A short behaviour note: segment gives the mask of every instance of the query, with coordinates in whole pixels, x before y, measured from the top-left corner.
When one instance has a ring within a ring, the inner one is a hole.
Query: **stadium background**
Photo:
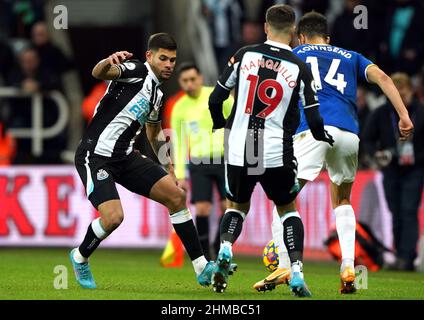
[[[206,84],[214,85],[220,65],[236,47],[262,40],[263,9],[273,1],[247,0],[230,2],[240,4],[227,18],[232,29],[227,34],[226,45],[220,48],[210,23],[211,16],[207,6],[210,1],[192,0],[119,0],[10,1],[1,0],[0,5],[0,110],[1,137],[0,200],[0,246],[47,246],[72,247],[80,242],[88,224],[96,214],[84,195],[84,189],[72,165],[73,153],[98,97],[98,92],[103,93],[104,85],[91,77],[91,69],[97,61],[118,50],[128,50],[143,60],[148,35],[162,31],[172,33],[179,44],[178,61],[194,60],[205,75]],[[409,50],[407,55],[393,55],[388,47],[393,9],[403,1],[382,1],[336,0],[297,0],[288,2],[295,5],[299,13],[313,9],[326,14],[331,25],[332,44],[361,52],[379,65],[389,74],[396,71],[406,72],[412,77],[418,97],[424,102],[423,40],[419,38],[424,30],[424,14],[421,1],[411,1],[415,7],[415,15],[406,31],[403,44]],[[101,247],[164,248],[171,228],[165,208],[119,188],[126,216],[122,226]],[[384,198],[380,173],[376,170],[370,158],[361,153],[360,158],[361,170],[354,185],[352,201],[359,220],[369,225],[380,240],[388,247],[392,245],[391,216]],[[324,172],[318,179],[303,190],[298,199],[299,209],[305,224],[306,258],[329,259],[323,243],[334,221],[330,206],[328,178]],[[27,91],[13,81],[13,75],[20,70],[20,51],[32,43],[31,29],[39,21],[45,21],[53,44],[62,53],[55,56],[62,66],[49,65],[50,60],[41,61],[41,65],[57,76],[58,81],[47,90]],[[236,252],[257,256],[270,239],[271,205],[261,189],[257,186],[253,199],[252,208],[242,235],[236,246]],[[369,113],[386,101],[375,87],[363,84],[358,93],[361,126]],[[368,9],[368,29],[355,31],[352,22],[355,17],[352,11],[353,7],[362,4]],[[68,29],[54,29],[53,24],[59,13],[54,10],[60,5],[67,9]],[[165,93],[169,98],[179,93],[175,77],[163,86]],[[145,154],[152,156],[150,148],[141,137],[137,144]],[[420,234],[424,232],[424,207],[420,206]],[[215,212],[211,218],[216,222],[218,218]],[[236,20],[240,23],[239,27],[231,24]],[[166,116],[172,106],[168,102]],[[212,222],[213,233],[217,223]]]

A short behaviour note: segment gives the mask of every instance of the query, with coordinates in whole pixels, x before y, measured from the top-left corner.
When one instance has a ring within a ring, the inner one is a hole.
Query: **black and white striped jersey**
[[[235,89],[235,100],[232,112],[226,123],[226,128],[230,129],[226,137],[226,160],[229,164],[237,166],[246,166],[259,163],[265,168],[279,167],[295,160],[293,153],[293,136],[299,124],[299,113],[298,104],[300,99],[305,109],[312,108],[319,106],[315,85],[312,74],[304,62],[291,52],[291,48],[287,45],[267,40],[265,43],[245,47],[239,50],[230,60],[218,81],[218,85],[227,90]]]
[[[111,81],[105,94],[97,106],[93,118],[85,132],[80,145],[95,154],[107,157],[121,157],[131,153],[136,136],[140,133],[141,129],[146,122],[157,123],[161,121],[161,112],[163,101],[163,94],[159,87],[160,83],[147,62],[143,63],[138,60],[130,60],[118,65],[120,72],[119,78]]]

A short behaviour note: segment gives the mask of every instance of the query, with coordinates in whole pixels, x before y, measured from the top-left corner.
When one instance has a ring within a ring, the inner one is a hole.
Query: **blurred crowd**
[[[202,13],[209,25],[213,48],[220,70],[236,49],[243,45],[264,41],[263,25],[266,8],[277,3],[287,3],[294,7],[299,18],[303,13],[313,10],[326,14],[331,24],[330,34],[333,45],[360,52],[377,64],[389,75],[396,72],[403,72],[411,78],[412,89],[417,102],[424,103],[424,43],[420,38],[424,31],[424,4],[418,0],[388,0],[383,3],[377,0],[264,0],[260,1],[238,0],[202,0]],[[72,60],[58,47],[53,44],[50,38],[48,26],[45,22],[44,12],[45,0],[0,0],[0,87],[16,87],[29,94],[47,92],[51,90],[62,91],[63,74],[75,67]],[[60,152],[66,147],[67,141],[66,129],[59,136],[45,141],[44,149],[49,151],[36,158],[31,151],[31,141],[27,139],[14,140],[8,133],[9,128],[30,128],[32,119],[29,97],[23,98],[5,98],[0,95],[0,164],[17,163],[63,163]],[[385,104],[380,92],[366,82],[359,86],[357,101],[361,134],[372,111]],[[103,95],[106,84],[100,83],[89,90],[82,107],[82,115],[87,123],[99,98]],[[48,98],[44,96],[43,101],[44,114],[43,123],[44,127],[52,126],[57,119],[57,110]],[[358,5],[365,5],[368,11],[366,24],[367,29],[355,29],[353,22],[358,15],[354,10]],[[361,144],[360,168],[376,167],[373,155],[367,154]]]
[[[43,94],[42,100],[43,116],[43,127],[50,127],[56,123],[58,116],[58,112],[53,101],[44,95],[44,93],[54,90],[63,93],[62,78],[63,74],[73,68],[73,63],[63,52],[60,48],[53,44],[50,37],[48,26],[44,20],[43,14],[44,10],[44,1],[0,1],[0,12],[1,29],[0,38],[0,94],[2,88],[8,87],[19,89],[19,94],[14,96],[0,96],[0,128],[4,131],[0,135],[0,164],[53,164],[62,162],[61,153],[66,147],[67,139],[65,129],[55,137],[44,141],[44,152],[38,156],[33,155],[30,138],[16,141],[7,131],[11,128],[31,128],[33,116],[31,106],[31,96],[38,93]]]

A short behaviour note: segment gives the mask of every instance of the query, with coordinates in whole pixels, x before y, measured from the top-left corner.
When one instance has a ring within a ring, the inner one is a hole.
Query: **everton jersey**
[[[358,134],[359,130],[356,101],[357,83],[359,79],[367,80],[366,71],[373,63],[357,52],[347,50],[329,45],[318,45],[306,44],[296,48],[292,51],[305,62],[312,72],[314,78],[320,104],[320,113],[324,121],[324,125],[332,126]],[[300,108],[300,124],[297,130],[298,133],[309,129],[302,108]]]

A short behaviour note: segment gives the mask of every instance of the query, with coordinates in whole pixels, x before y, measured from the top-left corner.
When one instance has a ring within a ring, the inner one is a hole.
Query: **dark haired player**
[[[214,262],[208,262],[204,256],[190,212],[186,205],[185,192],[177,186],[174,170],[166,150],[165,139],[161,126],[161,109],[164,97],[159,85],[171,77],[175,66],[177,45],[170,35],[158,32],[149,38],[145,64],[138,60],[129,60],[133,55],[126,51],[117,52],[96,64],[92,73],[95,78],[105,80],[112,80],[104,96],[97,106],[94,117],[85,132],[76,152],[75,159],[76,168],[86,189],[87,197],[100,214],[100,218],[95,219],[89,226],[84,239],[80,246],[69,253],[78,283],[85,288],[97,288],[88,263],[90,256],[103,240],[113,232],[123,221],[124,215],[115,182],[131,191],[161,203],[169,209],[171,221],[176,232],[182,241],[192,261],[200,285],[210,285]],[[166,171],[159,165],[137,152],[133,150],[133,143],[142,126],[146,126],[147,137]]]
[[[300,98],[315,139],[332,143],[332,138],[325,132],[322,119],[318,111],[319,104],[312,75],[306,64],[292,53],[289,46],[295,31],[295,15],[293,9],[286,5],[275,5],[267,10],[265,29],[268,40],[264,43],[242,48],[229,61],[210,97],[209,104],[215,129],[226,127],[225,156],[227,209],[220,227],[221,245],[212,279],[214,290],[220,292],[225,291],[232,257],[232,246],[241,233],[243,222],[249,210],[251,195],[255,186],[259,181],[270,200],[275,203],[281,226],[284,230],[284,241],[288,247],[292,270],[291,289],[298,296],[311,296],[304,281],[302,268],[304,232],[301,219],[292,202],[298,193],[298,184],[296,176],[297,164],[293,152],[293,136],[299,123],[299,115],[298,103]],[[232,88],[235,88],[235,104],[227,121],[222,116],[222,104],[228,97]]]
[[[359,140],[358,135],[359,131],[356,102],[357,80],[361,79],[378,85],[393,105],[399,117],[398,125],[401,139],[406,139],[411,134],[413,127],[406,108],[392,80],[378,67],[359,53],[329,45],[328,29],[326,17],[316,12],[311,12],[306,14],[300,19],[297,31],[301,45],[294,49],[294,53],[309,65],[314,78],[320,103],[320,112],[324,120],[325,128],[335,139],[334,147],[314,140],[307,122],[305,118],[307,110],[301,111],[301,120],[294,139],[294,153],[298,161],[298,176],[301,188],[308,181],[313,181],[319,174],[324,165],[327,169],[331,182],[331,192],[332,206],[335,214],[336,226],[342,254],[342,262],[340,270],[341,287],[339,293],[352,293],[356,290],[354,285],[355,277],[354,258],[356,221],[354,211],[351,205],[350,198],[351,190],[357,169]],[[283,242],[278,242],[279,234],[284,231],[273,221],[273,237],[279,247],[280,261],[280,268],[264,280],[257,283],[253,286],[260,291],[272,289],[277,285],[285,282],[285,278],[289,275],[288,266],[282,264],[287,258]],[[274,215],[274,221],[279,218]]]

